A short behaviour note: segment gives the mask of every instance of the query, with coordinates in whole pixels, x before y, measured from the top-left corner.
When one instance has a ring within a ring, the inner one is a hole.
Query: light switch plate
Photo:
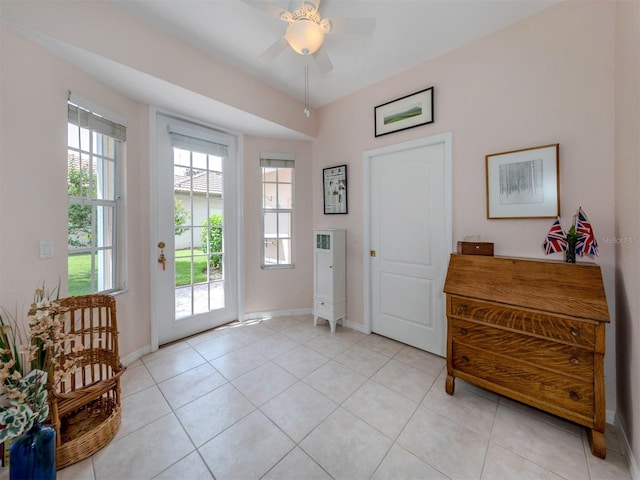
[[[52,258],[53,256],[53,242],[51,241],[40,241],[39,249],[40,259],[45,259]]]

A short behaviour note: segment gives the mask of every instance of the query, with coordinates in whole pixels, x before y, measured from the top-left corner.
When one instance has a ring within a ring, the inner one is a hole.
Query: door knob
[[[160,241],[157,245],[160,250],[160,253],[157,260],[162,266],[163,272],[166,268],[166,258],[164,254],[164,252],[165,242]]]

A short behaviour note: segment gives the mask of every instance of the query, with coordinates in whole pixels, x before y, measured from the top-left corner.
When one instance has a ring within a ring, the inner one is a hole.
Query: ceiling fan
[[[375,27],[375,18],[322,18],[319,12],[321,0],[301,0],[299,8],[289,11],[272,2],[263,0],[240,0],[272,16],[288,23],[285,34],[263,53],[258,59],[270,62],[289,47],[301,55],[310,56],[315,62],[321,72],[326,73],[332,70],[333,65],[323,44],[325,34],[340,34],[344,33],[359,34],[371,34]]]

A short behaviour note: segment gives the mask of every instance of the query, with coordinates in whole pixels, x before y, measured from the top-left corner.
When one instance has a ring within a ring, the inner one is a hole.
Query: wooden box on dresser
[[[605,459],[605,396],[604,375],[605,327],[609,317],[604,287],[599,265],[585,263],[569,264],[563,262],[532,259],[452,254],[444,286],[448,323],[446,392],[453,395],[455,376],[484,388],[588,427],[591,450],[594,455]]]

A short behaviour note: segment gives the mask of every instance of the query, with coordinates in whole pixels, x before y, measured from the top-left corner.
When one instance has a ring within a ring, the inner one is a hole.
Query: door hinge
[[[376,250],[370,250],[370,257],[376,257]]]

